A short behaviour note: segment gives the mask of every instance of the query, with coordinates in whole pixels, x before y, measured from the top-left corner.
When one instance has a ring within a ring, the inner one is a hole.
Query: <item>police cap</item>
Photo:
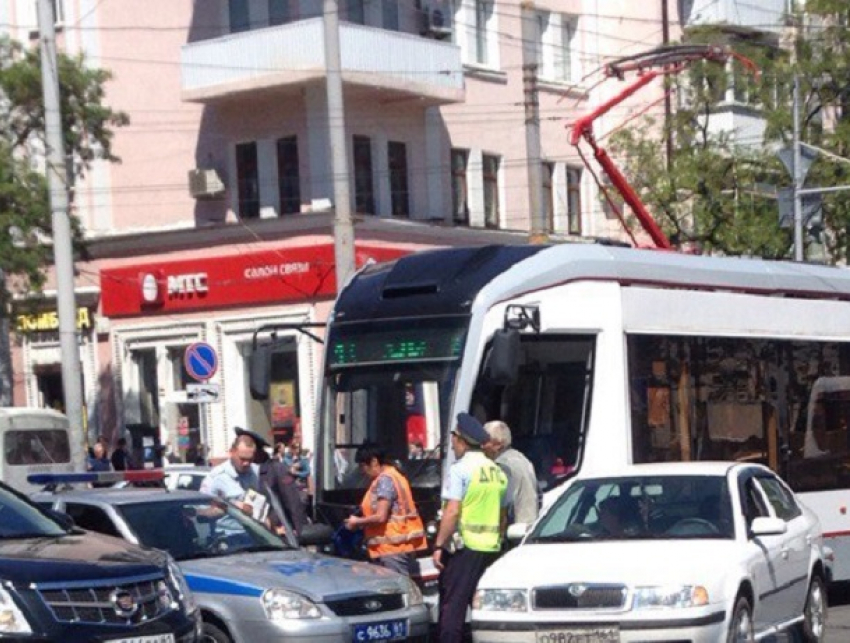
[[[479,420],[466,412],[458,414],[456,428],[454,432],[465,441],[472,446],[480,446],[490,440],[490,437]]]

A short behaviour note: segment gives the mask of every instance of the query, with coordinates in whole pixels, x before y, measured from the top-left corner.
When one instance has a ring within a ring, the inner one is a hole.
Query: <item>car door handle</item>
[[[783,559],[787,559],[789,555],[789,549],[787,548],[782,548],[780,551],[781,556]]]

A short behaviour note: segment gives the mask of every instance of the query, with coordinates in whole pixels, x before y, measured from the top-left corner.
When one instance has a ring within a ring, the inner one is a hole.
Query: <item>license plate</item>
[[[395,620],[357,625],[354,628],[354,642],[359,643],[391,641],[406,639],[408,635],[407,621],[404,619]]]
[[[170,633],[166,634],[150,635],[132,637],[128,637],[117,639],[110,639],[107,643],[175,643],[175,639],[174,634]]]
[[[548,630],[538,631],[536,634],[536,643],[619,643],[619,628],[615,626],[613,627],[594,627]]]

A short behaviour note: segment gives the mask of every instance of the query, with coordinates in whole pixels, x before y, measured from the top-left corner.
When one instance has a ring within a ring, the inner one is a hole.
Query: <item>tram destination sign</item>
[[[343,367],[358,364],[368,364],[407,361],[449,360],[459,358],[464,347],[468,318],[454,318],[421,319],[365,324],[340,325],[331,329],[328,352],[331,367]]]

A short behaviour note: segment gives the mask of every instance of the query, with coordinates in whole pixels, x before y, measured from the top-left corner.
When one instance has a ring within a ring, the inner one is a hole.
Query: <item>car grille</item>
[[[623,608],[627,592],[624,585],[587,585],[575,583],[563,585],[537,588],[533,591],[533,609],[606,609]]]
[[[160,601],[157,586],[162,577],[136,578],[129,583],[124,579],[114,579],[110,581],[84,584],[67,584],[63,587],[36,586],[37,591],[44,602],[52,611],[57,621],[71,623],[116,624],[138,623],[155,619],[170,611],[171,607],[162,605]],[[112,599],[116,591],[129,593],[137,607],[131,615],[118,609]]]
[[[400,594],[376,594],[364,596],[351,597],[343,599],[326,601],[326,605],[337,615],[343,617],[360,616],[401,609],[404,607],[404,596]]]

